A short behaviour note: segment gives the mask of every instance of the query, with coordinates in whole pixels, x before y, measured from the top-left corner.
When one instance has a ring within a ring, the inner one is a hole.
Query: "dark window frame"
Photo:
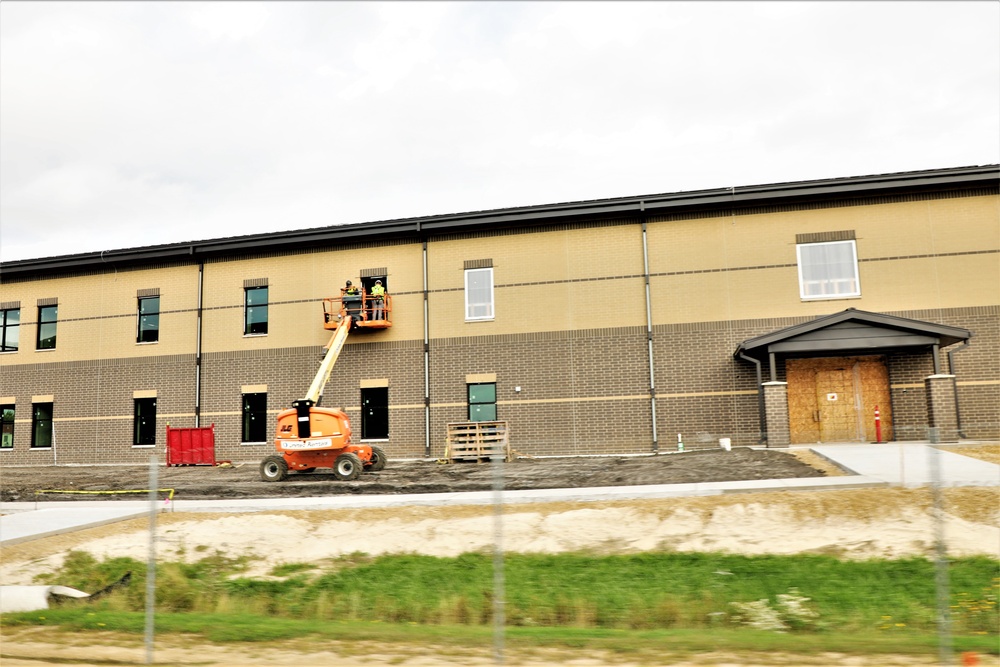
[[[496,382],[480,382],[478,383],[467,383],[468,421],[497,421],[497,399]],[[474,396],[477,387],[492,387],[492,396],[491,400],[481,400],[481,396]],[[487,414],[482,414],[485,409]]]
[[[268,335],[268,322],[269,286],[244,287],[244,336],[257,336]],[[254,302],[252,296],[263,294],[263,302]],[[259,319],[262,313],[264,319]]]
[[[0,450],[11,450],[14,446],[15,416],[17,407],[13,404],[4,404],[0,406]]]
[[[32,403],[32,423],[31,442],[30,447],[33,449],[51,449],[54,444],[54,404],[51,402]],[[47,405],[47,416],[40,416],[40,412],[45,409]]]
[[[251,392],[241,394],[242,411],[241,422],[241,444],[259,444],[268,442],[267,433],[268,428],[267,411],[267,392]],[[258,400],[263,401],[262,405],[251,405],[251,403]]]
[[[43,306],[38,306],[37,320],[36,350],[56,349],[57,343],[58,305],[47,305]],[[42,336],[50,326],[52,332],[51,336]],[[49,313],[51,313],[51,319],[49,319]],[[51,340],[51,344],[47,343]]]
[[[141,344],[158,342],[159,334],[160,296],[137,297],[137,328],[136,343]],[[145,310],[144,306],[153,306],[155,301],[155,310]]]
[[[156,431],[157,397],[145,397],[143,398],[134,398],[133,429],[133,447],[147,447],[156,445]]]
[[[15,352],[19,351],[20,316],[20,307],[14,308],[5,308],[0,311],[0,352]],[[16,313],[16,323],[10,323],[11,313]]]

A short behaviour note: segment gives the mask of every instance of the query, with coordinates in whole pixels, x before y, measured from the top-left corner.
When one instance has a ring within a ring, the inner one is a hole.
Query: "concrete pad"
[[[99,526],[148,514],[148,509],[116,507],[116,503],[105,503],[100,506],[74,508],[49,508],[0,516],[0,546],[8,546],[31,540],[74,531],[84,528]]]
[[[892,443],[881,444],[819,445],[809,448],[815,453],[856,474],[882,480],[890,484],[909,487],[926,486],[934,483],[934,466],[938,466],[940,486],[1000,486],[1000,465],[983,461],[949,451],[944,451],[925,443]]]

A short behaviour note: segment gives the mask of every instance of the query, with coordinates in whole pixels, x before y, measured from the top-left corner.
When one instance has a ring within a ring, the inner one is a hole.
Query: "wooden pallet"
[[[445,453],[445,460],[449,463],[460,461],[489,461],[495,456],[503,456],[504,462],[511,462],[512,456],[508,435],[507,422],[497,421],[483,421],[481,422],[460,422],[447,424],[447,435]]]

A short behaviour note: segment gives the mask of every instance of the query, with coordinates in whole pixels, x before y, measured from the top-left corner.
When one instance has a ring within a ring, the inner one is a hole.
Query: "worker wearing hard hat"
[[[373,311],[374,313],[373,320],[380,320],[384,319],[384,306],[385,290],[381,280],[377,280],[371,290],[371,295],[374,302]]]

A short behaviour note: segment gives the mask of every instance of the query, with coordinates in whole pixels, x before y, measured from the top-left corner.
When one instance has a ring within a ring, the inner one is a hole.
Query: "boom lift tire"
[[[349,481],[357,479],[360,475],[363,467],[360,458],[356,455],[350,452],[344,452],[335,459],[334,472],[337,479],[344,481]]]
[[[260,465],[260,476],[263,481],[272,482],[282,481],[286,479],[288,475],[288,467],[286,462],[282,456],[273,455],[265,458]]]
[[[376,472],[385,468],[387,461],[386,455],[381,447],[372,444],[371,449],[371,457],[369,462],[365,467],[366,470],[372,472]]]

